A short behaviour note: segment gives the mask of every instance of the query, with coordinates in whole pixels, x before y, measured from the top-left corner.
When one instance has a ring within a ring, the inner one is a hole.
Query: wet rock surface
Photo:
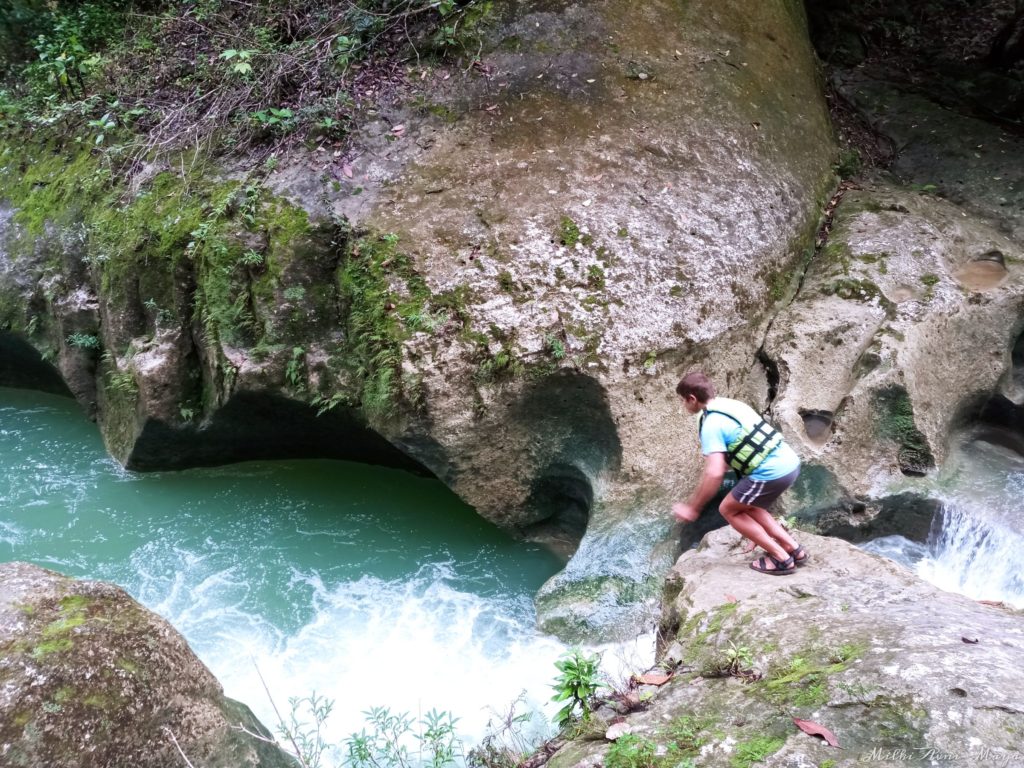
[[[120,588],[101,582],[77,581],[27,563],[0,563],[0,764],[12,768],[105,768],[130,765],[142,768],[176,768],[184,764],[182,753],[195,765],[210,768],[291,768],[295,763],[276,747],[241,731],[240,725],[258,735],[270,735],[245,706],[225,697],[219,684],[170,624],[140,606]]]
[[[752,572],[734,531],[722,528],[678,560],[668,580],[663,607],[661,662],[675,676],[653,694],[645,711],[618,717],[619,725],[660,752],[690,758],[702,766],[734,766],[744,757],[764,766],[898,764],[928,765],[931,755],[945,754],[980,765],[1011,765],[1022,759],[1017,734],[1024,708],[1022,672],[1015,660],[1024,650],[1024,630],[1019,612],[985,605],[931,587],[893,563],[835,539],[797,534],[812,559],[794,575],[775,578]],[[548,762],[557,768],[597,764],[609,753],[608,740],[571,742]],[[840,749],[798,729],[793,718],[819,723],[833,733]]]

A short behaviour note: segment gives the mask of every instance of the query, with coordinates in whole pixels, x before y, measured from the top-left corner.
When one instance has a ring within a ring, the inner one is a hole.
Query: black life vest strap
[[[727,463],[741,475],[746,474],[749,464],[760,452],[766,444],[777,436],[778,432],[762,418],[761,418],[733,449],[725,451]],[[742,422],[731,414],[717,410],[705,409],[700,417],[697,434],[701,435],[705,418],[710,413],[718,414],[729,418],[743,428]],[[740,450],[749,445],[755,448],[744,461],[736,461]]]

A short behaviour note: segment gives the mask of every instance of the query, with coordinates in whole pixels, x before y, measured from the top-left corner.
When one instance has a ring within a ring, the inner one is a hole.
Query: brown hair
[[[691,395],[695,396],[698,402],[702,403],[706,403],[715,397],[715,389],[713,384],[709,378],[701,371],[697,371],[686,374],[678,383],[676,389],[676,393],[681,397],[685,398]]]

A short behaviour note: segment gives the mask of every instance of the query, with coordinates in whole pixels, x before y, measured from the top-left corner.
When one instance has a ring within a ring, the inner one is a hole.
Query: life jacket
[[[710,413],[715,413],[726,417],[737,423],[741,428],[741,432],[726,448],[726,461],[741,477],[754,471],[783,440],[780,433],[748,407],[744,406],[748,413],[735,409],[732,403],[743,406],[744,404],[724,398],[715,398],[715,407],[705,409],[702,413],[698,427],[698,435],[700,436],[706,416]],[[750,413],[757,420],[751,424]]]

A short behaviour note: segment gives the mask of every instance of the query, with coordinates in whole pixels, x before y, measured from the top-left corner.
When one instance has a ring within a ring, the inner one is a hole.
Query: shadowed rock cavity
[[[822,445],[827,442],[831,435],[834,418],[833,412],[827,410],[811,409],[800,409],[799,413],[803,421],[806,435],[813,442],[818,445]]]
[[[354,413],[339,407],[318,416],[317,409],[306,404],[271,394],[256,392],[241,392],[234,395],[207,423],[197,427],[177,428],[155,420],[148,421],[142,429],[126,462],[126,467],[133,470],[173,470],[199,466],[213,466],[249,460],[312,458],[340,459],[399,468],[421,475],[434,476],[423,465],[406,455],[364,424]]]
[[[622,449],[604,390],[596,380],[576,372],[559,372],[533,385],[514,408],[513,418],[535,435],[534,448],[548,459],[545,468],[536,476],[527,504],[535,522],[520,529],[526,538],[543,542],[563,554],[570,555],[575,551],[587,527],[594,499],[594,482],[601,472],[618,470],[621,464]]]
[[[42,358],[38,351],[25,341],[12,334],[0,332],[0,386],[37,390],[68,397],[72,395],[57,369]]]

